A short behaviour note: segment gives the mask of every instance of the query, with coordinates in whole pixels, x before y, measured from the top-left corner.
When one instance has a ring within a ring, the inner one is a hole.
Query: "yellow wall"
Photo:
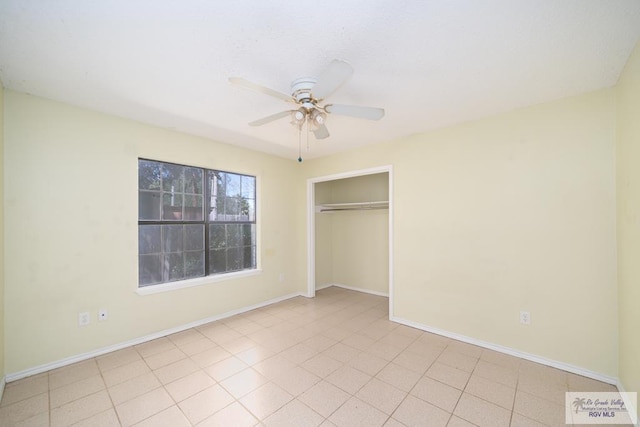
[[[4,298],[4,284],[5,280],[4,261],[4,89],[0,80],[0,382],[5,377],[5,347]],[[0,394],[3,392],[0,389]]]
[[[324,213],[316,213],[316,287],[328,284],[336,284],[387,295],[389,291],[389,218],[387,210],[373,210]],[[388,200],[388,173],[381,173],[315,183],[316,203],[346,203]]]
[[[376,173],[329,181],[331,185],[331,201],[334,203],[354,203],[359,202],[382,201],[388,200],[389,196],[388,185],[389,173]]]
[[[164,330],[299,291],[303,280],[295,262],[298,238],[295,232],[296,210],[291,201],[302,197],[295,187],[298,165],[293,161],[148,126],[11,91],[5,91],[5,219],[10,226],[5,229],[6,247],[5,316],[6,372],[13,373]],[[258,201],[262,274],[196,287],[146,296],[137,295],[137,162],[138,156],[255,175],[258,179]],[[78,312],[91,311],[92,324],[81,328],[77,325]],[[98,323],[95,316],[100,307],[109,311],[109,321]],[[280,273],[284,273],[284,281],[280,282]]]
[[[363,211],[343,212],[332,214],[332,255],[333,283],[381,294],[389,294],[389,240],[388,236],[389,220],[388,210],[373,210],[371,211]]]
[[[618,270],[619,300],[620,380],[626,390],[640,392],[640,317],[640,145],[640,45],[638,43],[622,74],[617,88],[618,102],[617,155],[617,210]]]
[[[615,91],[610,89],[523,109],[433,132],[306,162],[305,176],[314,177],[391,164],[394,172],[394,313],[399,318],[583,368],[612,377],[617,377],[617,325],[615,171]],[[532,325],[524,326],[518,323],[520,310],[531,311]]]

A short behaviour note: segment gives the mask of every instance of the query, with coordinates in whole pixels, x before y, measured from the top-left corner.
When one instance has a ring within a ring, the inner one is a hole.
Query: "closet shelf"
[[[316,213],[323,213],[343,211],[368,210],[384,209],[388,209],[389,205],[389,201],[372,201],[368,202],[337,203],[316,205]]]

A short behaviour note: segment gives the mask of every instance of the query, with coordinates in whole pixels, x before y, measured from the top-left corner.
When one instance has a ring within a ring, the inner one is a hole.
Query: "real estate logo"
[[[633,392],[567,392],[565,395],[565,420],[566,424],[628,424],[633,425],[637,423],[637,414],[635,410],[637,406],[637,393]]]

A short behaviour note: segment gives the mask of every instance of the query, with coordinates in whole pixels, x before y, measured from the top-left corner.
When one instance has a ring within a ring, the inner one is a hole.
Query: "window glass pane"
[[[244,199],[242,202],[242,208],[241,206],[242,216],[242,220],[245,221],[255,221],[255,201],[253,200]]]
[[[224,183],[224,174],[220,172],[214,171],[209,171],[209,185],[211,185],[211,196],[216,197],[220,195],[225,196]]]
[[[255,247],[245,247],[244,249],[243,247],[244,257],[243,261],[244,263],[243,268],[246,269],[254,268],[256,267],[255,256]]]
[[[203,194],[203,173],[202,169],[190,167],[184,167],[184,181],[185,185],[184,190],[185,193],[198,194]]]
[[[239,197],[237,198],[238,204],[238,210],[239,210],[237,218],[238,221],[247,221],[249,217],[249,207],[246,199],[242,198],[243,197]]]
[[[139,185],[138,187],[141,191],[142,189],[153,190],[160,190],[162,164],[157,162],[150,161],[144,160],[139,160],[138,173],[139,171]]]
[[[221,273],[227,271],[226,264],[226,249],[215,249],[210,251],[209,260],[210,270],[210,274]]]
[[[169,192],[184,192],[184,187],[183,185],[184,181],[183,177],[183,172],[185,168],[183,166],[164,163],[163,166],[162,180],[163,186],[163,190]]]
[[[162,268],[161,255],[139,255],[139,286],[145,286],[162,282]]]
[[[139,191],[139,220],[160,220],[160,193],[155,192]]]
[[[221,248],[225,248],[226,238],[226,234],[225,230],[226,226],[223,224],[213,224],[209,226],[209,247],[213,249]]]
[[[230,221],[239,220],[240,208],[240,204],[238,198],[233,198],[227,197],[225,201],[225,215],[224,220]]]
[[[234,271],[241,270],[243,265],[243,248],[231,248],[227,250],[227,265],[228,271]]]
[[[184,256],[185,278],[191,278],[204,276],[205,274],[204,251],[200,251],[196,252],[185,252]]]
[[[193,250],[204,250],[204,225],[185,225],[184,228],[185,237],[184,242],[184,250],[192,251]]]
[[[182,205],[183,203],[182,194],[163,193],[163,220],[182,220]]]
[[[168,253],[171,252],[181,252],[183,249],[183,225],[166,225],[162,226],[163,238],[163,243],[164,252]]]
[[[203,217],[203,204],[202,206],[203,199],[201,195],[185,194],[183,199],[184,203],[184,220],[202,221]]]
[[[237,247],[241,246],[241,242],[242,232],[240,224],[227,224],[227,247],[231,248],[232,247]]]
[[[156,254],[161,252],[161,226],[151,225],[140,225],[139,228],[139,254]]]
[[[185,278],[184,277],[184,262],[182,253],[173,253],[171,254],[166,254],[164,260],[164,266],[163,277],[164,281],[173,281]]]
[[[251,224],[245,224],[243,225],[242,226],[242,245],[245,246],[251,246],[256,244],[255,235],[255,225]]]
[[[225,174],[226,186],[226,197],[233,197],[241,195],[240,188],[241,177],[239,175],[228,173]]]
[[[241,194],[244,198],[251,199],[255,199],[255,177],[245,176],[241,176],[241,184],[242,190]]]
[[[224,215],[224,205],[225,197],[220,195],[212,199],[212,209],[210,217],[210,220],[217,221],[224,220],[225,216]]]

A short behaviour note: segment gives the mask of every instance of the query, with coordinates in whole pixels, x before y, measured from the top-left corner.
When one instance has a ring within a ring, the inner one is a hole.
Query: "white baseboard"
[[[0,401],[2,401],[2,399],[6,383],[5,377],[1,377],[3,378],[0,378]]]
[[[471,344],[513,356],[521,358],[583,376],[614,385],[618,385],[618,379],[614,377],[609,376],[569,364],[549,359],[507,347],[491,343],[433,327],[398,317],[394,316],[390,320],[415,328]]]
[[[300,292],[290,294],[252,305],[203,319],[183,325],[120,343],[70,357],[17,372],[8,374],[2,381],[3,386],[5,381],[10,382],[55,369],[86,360],[128,347],[157,339],[195,327],[243,313],[302,295]]]
[[[316,288],[316,290],[324,289],[333,286],[349,290],[351,290],[378,296],[389,297],[389,293],[387,293],[371,290],[366,288],[354,287],[336,283],[331,284],[326,284]]]

